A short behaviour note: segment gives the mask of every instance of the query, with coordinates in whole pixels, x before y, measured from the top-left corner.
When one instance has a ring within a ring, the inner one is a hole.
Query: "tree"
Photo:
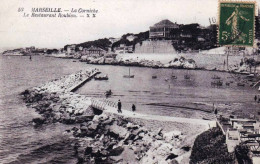
[[[247,59],[246,57],[245,62],[249,67],[250,71],[250,75],[251,73],[252,67],[256,66],[256,62],[254,58],[251,58]]]
[[[235,152],[235,153],[238,163],[241,164],[253,164],[252,160],[250,156],[251,151],[249,146],[243,143],[241,145],[240,143],[237,147],[236,145]]]

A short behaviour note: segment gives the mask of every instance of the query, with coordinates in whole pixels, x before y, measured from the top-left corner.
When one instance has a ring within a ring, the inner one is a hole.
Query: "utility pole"
[[[232,47],[226,47],[228,48],[227,55],[227,62],[226,60],[227,66],[227,72],[229,70],[228,67],[228,59],[230,51],[230,48]]]

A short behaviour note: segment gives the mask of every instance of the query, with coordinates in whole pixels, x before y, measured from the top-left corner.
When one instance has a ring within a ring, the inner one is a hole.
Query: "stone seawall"
[[[176,53],[176,52],[172,45],[172,41],[170,40],[160,40],[158,41],[142,41],[141,43],[137,43],[135,46],[135,53]]]
[[[66,124],[74,124],[73,128],[67,131],[68,134],[78,139],[74,146],[75,154],[78,159],[78,163],[147,163],[173,163],[177,164],[177,158],[189,150],[184,149],[180,149],[179,145],[184,140],[185,136],[180,131],[172,131],[164,134],[161,129],[155,132],[133,122],[127,118],[110,113],[99,111],[92,106],[92,99],[88,97],[70,92],[71,87],[89,77],[90,79],[92,74],[98,71],[97,69],[91,69],[93,70],[82,71],[48,82],[38,87],[34,87],[25,91],[21,94],[27,105],[35,109],[42,117],[32,119],[36,126],[40,126],[43,124],[48,124],[58,122]]]
[[[55,79],[42,85],[38,87],[34,87],[30,89],[26,90],[20,95],[24,96],[22,97],[26,103],[37,111],[42,117],[36,118],[33,121],[37,126],[44,123],[52,123],[59,122],[67,124],[84,122],[84,120],[88,120],[94,117],[94,114],[91,108],[91,98],[90,98],[70,92],[71,88],[76,84],[78,84],[89,78],[92,78],[92,74],[94,74],[99,71],[96,69],[90,69],[86,71],[81,71],[70,75],[64,76],[58,79]]]

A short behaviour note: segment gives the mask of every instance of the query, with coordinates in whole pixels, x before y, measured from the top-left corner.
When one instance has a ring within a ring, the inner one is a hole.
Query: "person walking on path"
[[[217,107],[216,109],[214,102],[213,104],[213,111],[216,117],[217,117],[218,112]]]
[[[217,108],[215,108],[214,113],[217,117],[218,112]]]
[[[136,108],[136,107],[133,103],[132,105],[132,112],[135,112]]]
[[[122,113],[121,107],[122,107],[121,101],[119,99],[118,102],[118,113]]]

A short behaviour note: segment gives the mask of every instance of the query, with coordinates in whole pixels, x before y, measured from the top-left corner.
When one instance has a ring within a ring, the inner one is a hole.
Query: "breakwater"
[[[93,77],[94,74],[98,73],[98,69],[92,69],[85,72],[80,71],[74,74],[69,75],[61,77],[60,79],[56,79],[46,83],[41,86],[32,88],[24,91],[22,94],[24,101],[32,107],[36,109],[37,112],[41,114],[42,117],[36,118],[33,120],[36,125],[39,125],[45,123],[58,122],[67,123],[65,124],[78,123],[85,121],[84,120],[93,118],[93,114],[92,110],[89,110],[91,103],[90,98],[69,92],[76,88],[75,84],[80,84]]]
[[[134,123],[125,117],[110,113],[99,111],[92,106],[91,98],[70,92],[72,87],[76,84],[80,84],[87,79],[93,77],[91,76],[99,71],[96,69],[91,69],[86,71],[82,71],[53,80],[40,86],[25,90],[21,95],[26,103],[37,111],[42,116],[40,117],[32,119],[36,126],[58,122],[65,124],[73,124],[74,128],[66,131],[79,140],[74,146],[75,152],[79,162],[96,163],[106,162],[107,163],[125,162],[144,163],[173,162],[177,163],[176,158],[187,151],[187,150],[176,148],[185,137],[181,132],[175,131],[167,133],[163,133],[161,128],[155,132],[151,131],[140,125]]]

